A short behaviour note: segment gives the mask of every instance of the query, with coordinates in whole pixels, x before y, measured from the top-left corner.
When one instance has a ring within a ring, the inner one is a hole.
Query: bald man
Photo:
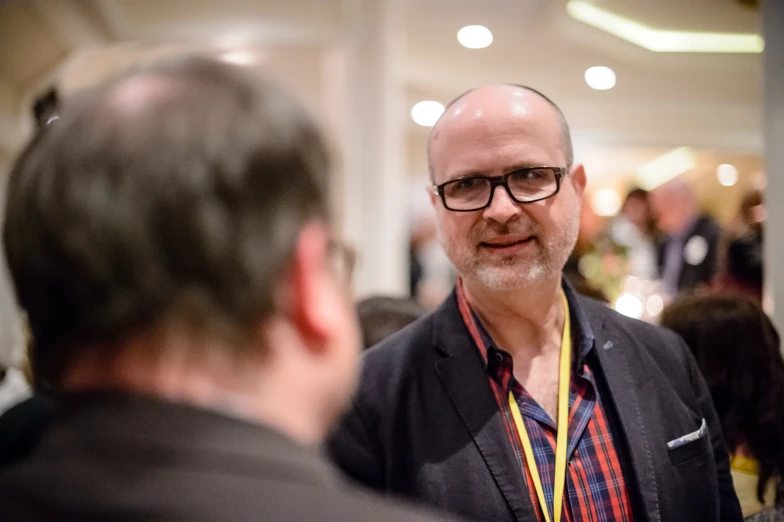
[[[659,228],[667,235],[659,250],[659,270],[665,291],[673,298],[679,293],[691,291],[701,286],[711,283],[717,271],[719,245],[722,232],[720,226],[713,218],[699,214],[699,208],[696,196],[690,185],[680,178],[675,178],[654,190],[651,194],[652,209]]]
[[[378,490],[418,499],[472,519],[494,521],[741,521],[718,420],[702,377],[682,340],[670,331],[623,317],[601,304],[578,296],[562,278],[562,269],[576,241],[586,175],[583,166],[573,162],[567,122],[555,103],[528,87],[492,84],[472,91],[452,102],[431,132],[428,148],[432,179],[431,200],[436,212],[440,241],[460,276],[453,293],[436,311],[367,351],[353,408],[329,443],[333,457],[351,477]]]

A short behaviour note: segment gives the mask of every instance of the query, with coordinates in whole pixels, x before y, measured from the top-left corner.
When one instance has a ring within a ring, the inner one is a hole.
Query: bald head
[[[652,209],[657,221],[657,225],[666,233],[672,235],[677,235],[699,214],[698,202],[693,189],[686,181],[680,178],[676,178],[663,184],[651,192],[651,201]]]
[[[569,126],[560,108],[550,99],[538,91],[526,86],[510,84],[493,84],[471,90],[457,97],[446,106],[445,111],[433,127],[428,138],[427,152],[431,181],[435,182],[434,149],[434,144],[448,136],[451,125],[464,126],[472,121],[476,123],[481,121],[491,123],[493,118],[504,119],[522,119],[541,118],[544,124],[556,124],[560,135],[560,143],[566,168],[573,164],[573,150]]]

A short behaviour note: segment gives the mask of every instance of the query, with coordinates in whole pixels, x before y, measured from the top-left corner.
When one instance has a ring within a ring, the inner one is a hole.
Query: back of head
[[[294,249],[299,232],[308,220],[327,220],[325,189],[329,163],[324,143],[312,121],[290,97],[240,68],[205,59],[183,58],[141,67],[64,102],[59,119],[42,130],[15,164],[10,177],[4,234],[4,244],[19,304],[26,311],[34,343],[34,362],[54,382],[85,347],[99,346],[107,351],[139,330],[185,326],[193,335],[225,341],[240,348],[259,322],[274,311],[276,287]]]
[[[363,347],[369,348],[377,344],[386,338],[426,314],[426,310],[416,302],[408,298],[399,298],[378,296],[368,298],[358,303],[357,308],[363,340]]]
[[[784,361],[780,352],[779,335],[769,318],[753,299],[736,294],[715,294],[711,295],[686,297],[676,302],[663,311],[661,323],[681,335],[691,350],[706,380],[722,424],[725,439],[732,453],[742,446],[760,463],[759,496],[764,492],[767,480],[772,477],[781,478],[784,473],[784,417]]]

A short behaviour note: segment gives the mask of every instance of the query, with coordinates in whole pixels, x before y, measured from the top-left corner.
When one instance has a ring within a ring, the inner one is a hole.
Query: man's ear
[[[430,186],[426,189],[429,196],[431,204],[435,211],[438,200],[438,194],[436,191],[436,189],[431,186]]]
[[[307,345],[315,349],[325,346],[331,336],[340,309],[336,302],[337,292],[334,276],[329,270],[328,255],[329,232],[323,224],[312,223],[305,226],[301,231],[297,241],[288,279],[290,300],[289,309],[291,318],[301,335],[308,341]]]
[[[587,181],[584,166],[580,163],[575,163],[571,168],[570,176],[572,185],[575,192],[579,199],[583,194],[584,193]]]

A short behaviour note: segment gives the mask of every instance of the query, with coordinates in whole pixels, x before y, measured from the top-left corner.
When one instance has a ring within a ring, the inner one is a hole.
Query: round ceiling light
[[[722,186],[729,187],[734,186],[738,181],[738,171],[736,167],[730,164],[720,164],[717,169],[717,177],[719,182]]]
[[[616,74],[611,68],[604,66],[594,66],[586,70],[585,75],[585,80],[588,86],[596,90],[607,90],[613,88],[616,84]]]
[[[458,42],[463,46],[470,49],[480,49],[488,47],[493,43],[493,34],[487,27],[479,25],[470,25],[462,28],[458,31],[457,36]]]
[[[445,109],[444,105],[436,101],[421,101],[414,105],[411,110],[411,116],[415,123],[421,126],[428,127],[432,127],[438,120],[444,111]]]

